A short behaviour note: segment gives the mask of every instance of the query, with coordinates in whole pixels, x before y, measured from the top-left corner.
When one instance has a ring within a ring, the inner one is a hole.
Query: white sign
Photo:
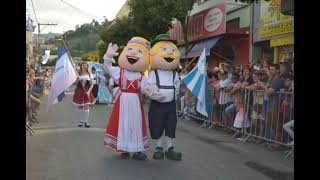
[[[46,64],[50,56],[50,50],[45,50],[45,53],[42,57],[42,64]]]
[[[223,13],[221,9],[217,8],[213,8],[213,9],[209,11],[205,17],[204,26],[205,30],[209,32],[213,32],[219,28],[222,23],[223,17]]]

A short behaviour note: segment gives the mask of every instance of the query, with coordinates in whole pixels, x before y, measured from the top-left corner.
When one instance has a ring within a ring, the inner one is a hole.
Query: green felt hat
[[[169,41],[175,44],[176,46],[177,42],[178,41],[171,39],[169,34],[160,34],[158,35],[154,38],[154,39],[150,41],[151,47],[152,47],[157,43],[161,41]]]

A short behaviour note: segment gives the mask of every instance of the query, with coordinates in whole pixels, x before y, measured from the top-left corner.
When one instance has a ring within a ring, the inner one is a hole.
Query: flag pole
[[[67,51],[68,57],[69,55],[69,60],[71,63],[73,67],[74,68],[78,78],[79,78],[79,75],[75,66],[72,59],[71,55],[65,42],[63,38],[63,35],[61,38],[63,44]],[[89,96],[86,92],[86,90],[82,83],[80,83],[82,88],[83,88],[84,91],[88,99],[89,99]]]
[[[195,56],[188,64],[181,72],[182,73],[187,70],[187,69],[193,62],[198,56]]]

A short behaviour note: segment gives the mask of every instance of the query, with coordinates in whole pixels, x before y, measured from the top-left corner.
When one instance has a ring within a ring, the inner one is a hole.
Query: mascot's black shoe
[[[123,159],[129,159],[130,157],[130,153],[126,152],[122,152],[124,153],[121,153],[120,157]]]
[[[136,152],[138,153],[134,153],[132,157],[134,159],[142,161],[146,160],[147,158],[146,154],[145,154],[142,152]]]
[[[156,152],[154,152],[153,157],[153,159],[157,160],[161,160],[165,158],[164,157],[163,148],[161,147],[156,147]]]
[[[181,152],[176,152],[174,151],[174,147],[171,146],[165,153],[167,159],[176,160],[176,161],[180,161],[182,160],[182,156]]]

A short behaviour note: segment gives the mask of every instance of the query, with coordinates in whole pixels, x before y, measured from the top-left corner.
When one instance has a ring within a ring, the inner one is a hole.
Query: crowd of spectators
[[[283,126],[287,123],[293,124],[293,102],[294,77],[293,64],[288,62],[282,62],[279,64],[273,64],[269,59],[264,59],[253,64],[249,64],[242,66],[232,66],[229,64],[223,63],[216,67],[207,69],[209,90],[211,95],[212,113],[211,117],[213,121],[223,124],[227,131],[234,132],[230,129],[239,128],[237,129],[249,128],[259,137],[264,137],[255,139],[256,143],[264,143],[269,149],[275,149],[279,146],[274,143],[263,142],[261,139],[265,138],[279,142],[284,142],[293,145],[293,141],[288,142],[288,137],[286,133],[283,133]],[[180,94],[180,98],[181,103],[185,104],[186,90]],[[185,108],[189,108],[184,105],[182,107],[180,115],[186,112]],[[290,135],[292,141],[294,137]]]

